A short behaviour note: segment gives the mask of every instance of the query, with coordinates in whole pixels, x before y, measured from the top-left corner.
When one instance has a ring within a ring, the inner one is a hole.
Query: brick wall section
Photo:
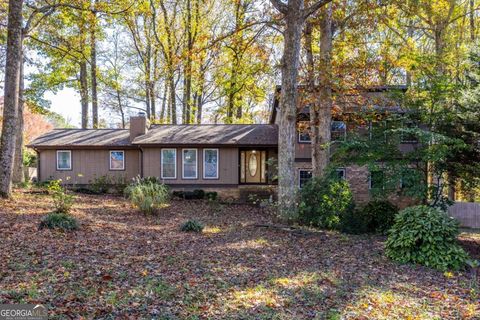
[[[353,165],[345,168],[346,172],[345,171],[346,178],[350,186],[353,196],[356,205],[361,207],[366,204],[372,199],[369,188],[369,172],[367,167],[363,166],[357,166]],[[401,209],[417,204],[419,202],[411,198],[398,196],[399,195],[394,195],[389,198],[390,203],[391,202]],[[311,169],[311,163],[307,162],[296,162],[295,167],[296,181],[299,182],[299,173],[300,169]]]

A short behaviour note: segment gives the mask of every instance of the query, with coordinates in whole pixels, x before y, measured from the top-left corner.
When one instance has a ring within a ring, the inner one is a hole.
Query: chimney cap
[[[139,112],[138,112],[137,116],[142,117],[146,117],[146,113],[142,111],[141,111]]]

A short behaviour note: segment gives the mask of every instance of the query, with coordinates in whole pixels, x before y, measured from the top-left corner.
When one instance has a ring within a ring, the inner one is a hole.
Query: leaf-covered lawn
[[[48,305],[51,314],[59,318],[144,319],[423,319],[480,319],[479,284],[470,274],[444,274],[420,267],[395,265],[383,256],[383,238],[370,236],[348,236],[335,233],[296,233],[268,228],[259,228],[254,224],[269,224],[271,219],[259,209],[244,205],[209,206],[206,202],[190,201],[175,201],[155,218],[147,218],[133,210],[125,200],[116,197],[77,195],[73,214],[81,223],[81,230],[67,234],[37,229],[41,217],[52,209],[47,195],[18,191],[14,201],[0,201],[0,303],[42,303]],[[207,225],[202,234],[179,232],[180,225],[192,217]],[[473,242],[480,246],[480,237],[472,236]]]

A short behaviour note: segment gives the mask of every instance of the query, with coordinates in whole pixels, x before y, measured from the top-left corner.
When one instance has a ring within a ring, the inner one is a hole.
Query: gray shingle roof
[[[99,146],[126,146],[131,145],[129,139],[129,130],[117,129],[55,129],[37,138],[28,145],[34,147],[79,146],[87,146],[92,147]]]
[[[57,147],[108,147],[140,145],[193,145],[197,144],[206,145],[233,145],[246,146],[250,145],[263,146],[276,146],[278,143],[278,129],[276,125],[221,125],[155,125],[151,127],[145,135],[137,137],[131,144],[129,140],[129,130],[117,129],[56,129],[41,136],[36,139],[29,144],[30,147],[42,148]]]
[[[249,125],[230,125],[219,124],[217,125],[158,125],[152,126],[146,135],[140,136],[134,139],[133,144],[145,145],[147,144],[170,145],[189,145],[193,144],[212,145],[247,145],[274,146],[278,144],[278,129],[276,125],[261,125],[257,124]]]

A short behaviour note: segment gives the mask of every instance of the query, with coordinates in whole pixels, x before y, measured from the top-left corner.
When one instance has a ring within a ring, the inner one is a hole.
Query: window
[[[311,139],[310,135],[308,131],[303,131],[305,132],[299,132],[298,135],[298,142],[301,143],[310,143],[311,141]]]
[[[203,178],[206,179],[218,179],[218,174],[219,154],[218,149],[204,149],[203,152],[204,157]]]
[[[384,188],[385,177],[384,176],[384,172],[379,170],[377,170],[371,172],[369,178],[369,189],[371,189],[380,190]]]
[[[342,121],[332,121],[331,126],[331,141],[345,141],[346,139],[346,123]]]
[[[69,150],[60,150],[62,151],[57,151],[57,170],[70,170],[72,169],[71,158],[71,151]]]
[[[336,170],[337,174],[340,179],[346,180],[346,169],[344,168],[337,168]]]
[[[124,151],[110,151],[110,161],[109,159],[110,166],[110,170],[124,170],[125,168],[125,164]]]
[[[312,171],[308,170],[299,170],[299,187],[302,188],[306,183],[312,179]]]
[[[161,178],[164,179],[176,179],[177,172],[176,163],[176,149],[162,149],[161,152]]]
[[[198,178],[197,173],[197,149],[183,149],[182,152],[183,168],[182,173],[183,171],[183,179],[196,179]]]

